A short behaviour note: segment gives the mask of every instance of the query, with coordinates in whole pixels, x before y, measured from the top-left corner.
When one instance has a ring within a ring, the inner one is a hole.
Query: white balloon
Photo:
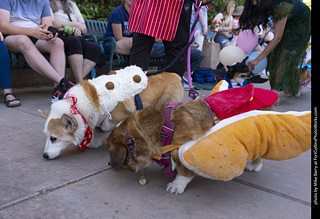
[[[243,62],[241,61],[245,58],[245,54],[242,49],[236,46],[227,46],[220,51],[219,56],[220,61],[223,65],[228,66],[226,65],[231,65],[237,62]]]

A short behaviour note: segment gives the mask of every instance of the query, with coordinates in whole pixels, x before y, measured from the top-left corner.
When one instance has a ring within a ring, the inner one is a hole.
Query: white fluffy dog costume
[[[47,134],[47,140],[45,149],[45,153],[50,153],[58,156],[62,150],[67,146],[64,145],[59,147],[56,143],[53,147],[53,143],[48,128],[50,122],[55,119],[61,119],[63,123],[65,119],[70,120],[70,118],[75,119],[71,123],[77,124],[77,127],[74,132],[72,144],[78,145],[80,149],[86,149],[91,141],[92,130],[96,127],[100,126],[102,130],[106,129],[107,121],[112,118],[110,113],[116,106],[120,102],[127,98],[132,98],[146,88],[148,79],[145,73],[142,69],[136,66],[130,66],[116,72],[116,74],[100,76],[91,80],[85,81],[72,87],[66,94],[63,100],[58,101],[52,104],[50,113],[45,124],[44,132]],[[93,145],[89,147],[97,147]]]

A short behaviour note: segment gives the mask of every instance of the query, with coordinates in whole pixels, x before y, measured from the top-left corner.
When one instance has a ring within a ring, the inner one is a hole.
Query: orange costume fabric
[[[198,174],[207,178],[219,180],[230,180],[242,174],[247,162],[261,157],[270,160],[285,160],[294,158],[311,148],[311,111],[301,112],[291,112],[283,113],[271,111],[258,111],[254,110],[249,112],[234,116],[223,120],[206,133],[206,135],[196,141],[190,141],[182,145],[179,150],[179,157],[184,166]]]

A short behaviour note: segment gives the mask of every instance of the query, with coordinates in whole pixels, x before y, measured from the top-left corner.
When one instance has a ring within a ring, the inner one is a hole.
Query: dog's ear
[[[127,138],[127,133],[125,127],[128,125],[126,125],[128,118],[127,119],[119,124],[111,133],[108,138],[108,148],[110,156],[110,165],[116,169],[120,169],[121,167],[124,163],[128,155],[128,150],[126,146],[125,146]]]
[[[235,66],[233,64],[232,66],[228,65],[227,66],[228,72],[232,72],[235,68]]]
[[[39,109],[38,111],[41,113],[44,118],[48,118],[50,113],[51,112],[45,111],[43,111]]]
[[[65,114],[63,114],[61,118],[61,121],[65,128],[65,129],[68,133],[72,133],[76,130],[78,125],[76,120],[73,118]]]
[[[246,64],[247,59],[248,61],[249,56],[246,56],[242,61],[243,64]]]
[[[302,69],[302,72],[306,71],[307,69],[308,71],[308,66],[304,66]]]
[[[121,167],[124,163],[126,159],[127,154],[127,150],[124,146],[117,143],[112,143],[110,144],[109,145],[110,163],[111,166],[116,169],[120,169]]]

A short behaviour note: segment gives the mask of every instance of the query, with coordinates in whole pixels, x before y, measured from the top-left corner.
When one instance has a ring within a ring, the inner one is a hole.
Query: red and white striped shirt
[[[184,0],[133,0],[130,10],[129,20],[129,24],[128,29],[132,31],[150,36],[168,41],[172,41],[174,39],[178,25],[181,12],[183,5]]]

